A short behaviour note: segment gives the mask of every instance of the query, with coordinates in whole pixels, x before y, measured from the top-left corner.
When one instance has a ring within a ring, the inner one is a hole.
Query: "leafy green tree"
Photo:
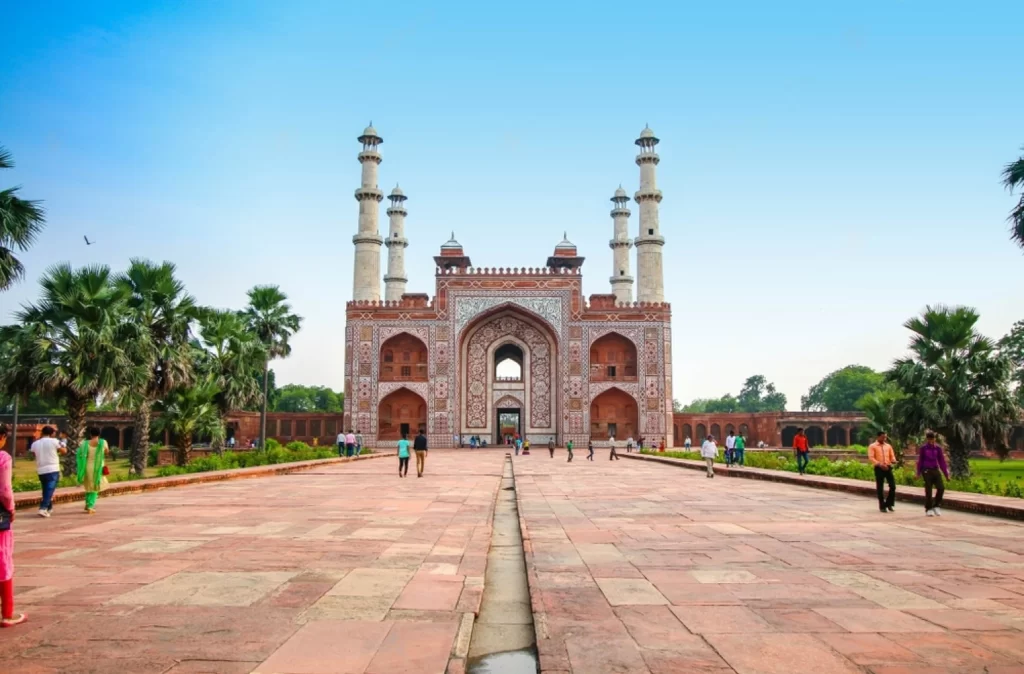
[[[755,375],[748,378],[745,382],[738,397],[740,411],[747,412],[784,411],[787,400],[784,394],[777,391],[774,384],[767,381],[763,375]]]
[[[865,415],[867,421],[861,429],[861,437],[855,440],[862,442],[876,437],[878,433],[885,432],[891,436],[894,444],[900,448],[906,439],[904,430],[898,422],[895,409],[896,403],[904,398],[905,394],[897,387],[891,384],[887,384],[877,390],[867,393],[857,401],[856,408]]]
[[[1016,399],[1019,406],[1024,407],[1024,320],[1015,322],[1009,333],[1002,338],[999,343],[1000,352],[1010,358],[1014,367],[1013,379],[1016,383]]]
[[[1009,432],[1019,413],[1010,386],[1013,367],[1009,357],[999,353],[994,342],[977,331],[978,312],[968,307],[929,307],[920,316],[910,319],[905,325],[912,333],[909,356],[895,361],[886,378],[899,386],[906,395],[893,405],[896,425],[907,435],[919,435],[929,428],[941,434],[947,443],[954,477],[968,477],[970,472],[969,451],[984,442],[997,449],[1006,446]]]
[[[807,411],[827,411],[836,412],[857,410],[857,402],[866,395],[883,388],[885,375],[865,366],[849,365],[827,375],[819,382],[810,388],[807,395],[801,398],[801,409]]]
[[[249,331],[241,314],[233,311],[207,309],[201,312],[199,321],[202,355],[198,369],[211,379],[218,389],[214,399],[222,425],[226,427],[228,414],[233,410],[246,408],[251,405],[261,404],[262,398],[259,381],[252,376],[253,371],[261,371],[265,358],[265,351],[261,342]],[[220,451],[222,445],[215,436],[214,447]]]
[[[678,399],[673,399],[673,413],[679,413],[683,411],[683,407]]]
[[[153,404],[174,389],[188,384],[192,380],[191,324],[198,314],[194,299],[185,292],[184,284],[175,277],[176,266],[168,261],[158,265],[145,260],[133,259],[127,271],[117,277],[115,283],[127,297],[128,318],[140,331],[139,338],[131,343],[128,350],[136,369],[128,387],[128,399],[134,413],[134,432],[130,455],[131,473],[143,475],[146,465],[150,440],[151,413]]]
[[[338,413],[343,411],[343,394],[334,391],[326,387],[318,386],[306,386],[290,384],[281,388],[279,392],[279,399],[273,407],[274,411],[287,412],[308,412],[317,411]]]
[[[276,286],[257,286],[248,291],[249,303],[244,313],[249,329],[263,345],[265,352],[263,367],[263,396],[260,425],[260,447],[264,449],[266,438],[266,418],[268,406],[269,363],[271,359],[287,357],[292,350],[288,339],[301,328],[302,317],[292,313],[285,294]]]
[[[38,201],[25,200],[17,197],[19,187],[13,187],[0,191],[0,291],[6,290],[16,281],[24,277],[24,266],[15,256],[15,250],[23,252],[29,248],[41,231],[45,223],[45,213]],[[9,151],[0,146],[0,170],[14,167]]]
[[[145,337],[133,322],[125,320],[128,296],[126,290],[112,282],[111,270],[105,266],[91,266],[74,270],[68,263],[53,266],[41,279],[41,296],[38,303],[27,306],[16,315],[28,332],[28,337],[20,343],[16,356],[28,372],[33,387],[59,401],[67,411],[69,445],[76,446],[82,439],[87,408],[101,395],[121,390],[136,373],[134,364],[127,350],[134,341]],[[70,451],[63,462],[63,473],[68,476],[75,471],[74,454]]]
[[[1024,156],[1005,166],[1002,176],[1004,184],[1011,193],[1016,189],[1022,190],[1019,202],[1012,210],[1008,218],[1011,224],[1011,237],[1019,246],[1024,247]]]
[[[153,420],[154,427],[158,432],[168,431],[177,438],[176,462],[180,467],[188,464],[195,436],[208,435],[216,441],[223,441],[224,428],[214,400],[219,390],[215,382],[209,379],[202,379],[189,386],[180,387],[172,390],[155,407],[160,414]]]

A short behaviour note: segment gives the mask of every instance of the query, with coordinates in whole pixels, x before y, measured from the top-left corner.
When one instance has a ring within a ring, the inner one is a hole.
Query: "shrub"
[[[158,457],[159,447],[155,446],[150,446],[147,455],[147,467],[156,467],[158,463]]]

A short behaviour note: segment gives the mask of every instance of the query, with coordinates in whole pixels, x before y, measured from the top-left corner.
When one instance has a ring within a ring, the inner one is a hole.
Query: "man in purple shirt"
[[[926,443],[918,449],[916,472],[918,477],[923,477],[926,494],[925,505],[926,517],[941,516],[941,507],[944,491],[943,475],[949,480],[949,473],[944,453],[941,447],[935,443],[936,434],[929,430],[926,434]],[[935,498],[931,495],[935,488]]]

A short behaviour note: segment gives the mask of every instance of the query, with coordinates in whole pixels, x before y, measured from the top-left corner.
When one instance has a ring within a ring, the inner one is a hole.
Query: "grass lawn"
[[[37,480],[36,471],[36,462],[29,458],[18,457],[17,461],[14,465],[14,482],[21,480]],[[116,459],[118,460],[105,462],[111,470],[111,475],[123,474],[128,475],[128,459]],[[156,474],[156,468],[146,468],[145,472],[146,478]]]
[[[1009,460],[1001,462],[996,459],[970,459],[972,477],[979,479],[987,479],[995,483],[1004,484],[1015,481],[1024,486],[1024,460]]]

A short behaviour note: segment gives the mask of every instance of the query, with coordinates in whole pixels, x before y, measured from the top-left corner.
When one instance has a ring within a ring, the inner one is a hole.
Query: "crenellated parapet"
[[[498,276],[517,277],[558,276],[582,276],[581,268],[571,268],[561,267],[557,268],[545,267],[486,268],[480,267],[450,267],[444,268],[438,266],[435,273],[439,276]]]

